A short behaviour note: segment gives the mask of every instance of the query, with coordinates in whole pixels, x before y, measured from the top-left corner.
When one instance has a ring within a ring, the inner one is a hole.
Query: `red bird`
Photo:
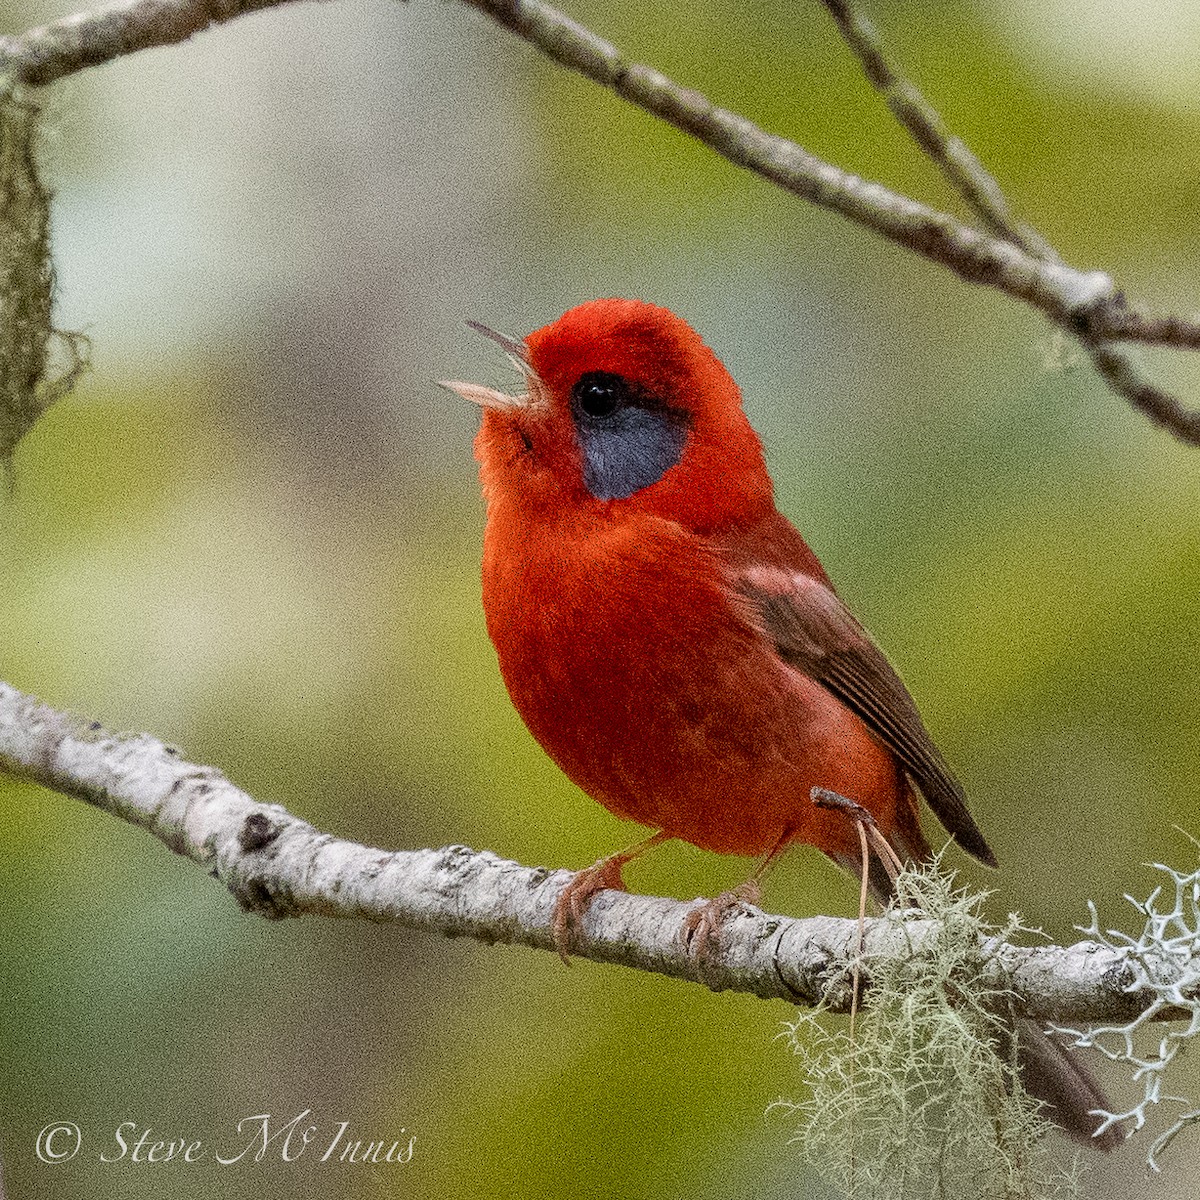
[[[446,385],[484,409],[476,447],[488,510],[483,559],[483,599],[487,625],[511,699],[535,738],[573,782],[615,814],[659,831],[652,837],[579,873],[557,902],[554,930],[563,951],[588,899],[602,887],[622,888],[621,866],[654,844],[676,837],[708,850],[764,858],[747,896],[776,854],[793,842],[813,844],[850,871],[861,873],[858,830],[845,813],[815,807],[813,788],[829,789],[863,806],[901,857],[922,860],[931,854],[918,822],[917,791],[962,848],[989,866],[996,862],[898,675],[834,590],[815,554],[776,506],[760,443],[743,411],[739,389],[720,361],[688,324],[668,310],[638,301],[605,298],[577,306],[521,343],[477,326],[507,349],[528,385],[517,397],[457,381]],[[1030,1026],[1021,1036],[1028,1086],[1073,1135],[1089,1141],[1104,1096],[1060,1048]],[[884,899],[892,884],[881,864],[871,865],[870,886]]]

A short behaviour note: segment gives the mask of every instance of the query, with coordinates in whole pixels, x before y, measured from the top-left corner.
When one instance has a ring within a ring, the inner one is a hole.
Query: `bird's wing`
[[[807,575],[758,565],[739,573],[735,585],[739,597],[748,604],[753,622],[773,644],[780,658],[818,682],[866,723],[870,730],[893,752],[920,790],[933,811],[960,846],[986,864],[996,866],[995,857],[965,806],[962,788],[949,769],[923,723],[913,699],[887,658],[828,585]]]

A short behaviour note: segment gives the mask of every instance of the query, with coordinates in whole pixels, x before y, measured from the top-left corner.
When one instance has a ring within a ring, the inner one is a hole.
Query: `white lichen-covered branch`
[[[462,846],[394,852],[373,848],[325,834],[279,806],[253,799],[213,768],[189,762],[174,748],[147,734],[113,735],[95,723],[64,714],[5,684],[0,684],[0,766],[142,827],[221,881],[247,911],[273,918],[313,914],[394,922],[439,933],[555,950],[551,929],[553,904],[570,872],[531,868]],[[685,949],[679,934],[690,902],[604,892],[589,909],[574,947],[575,955],[803,1005],[848,1009],[851,992],[850,960],[860,932],[857,920],[833,917],[789,918],[747,909],[725,924],[717,950],[700,962]],[[1132,1020],[1152,1003],[1152,995],[1128,991],[1136,971],[1120,951],[1090,941],[1071,946],[1020,947],[992,941],[983,945],[983,957],[1012,990],[1018,1008],[1042,1021],[1075,1024]],[[866,920],[864,977],[868,984],[872,957],[910,954],[929,933],[931,922],[916,912],[905,922]]]

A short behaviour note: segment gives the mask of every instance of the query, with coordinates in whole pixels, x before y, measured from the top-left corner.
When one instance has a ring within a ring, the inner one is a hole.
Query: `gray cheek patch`
[[[606,417],[594,418],[580,413],[576,418],[577,435],[583,454],[583,480],[593,496],[600,500],[623,499],[657,482],[681,460],[688,433],[688,422],[685,414],[665,408],[648,409],[630,405]]]

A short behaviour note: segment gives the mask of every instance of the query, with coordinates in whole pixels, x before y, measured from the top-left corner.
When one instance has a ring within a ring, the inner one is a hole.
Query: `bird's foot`
[[[746,906],[758,906],[761,900],[762,891],[758,878],[753,878],[735,888],[721,893],[711,900],[705,901],[689,912],[681,928],[681,936],[686,949],[700,965],[704,965],[717,948],[721,927],[733,912]]]
[[[595,895],[602,890],[626,891],[621,871],[628,858],[624,853],[599,860],[590,867],[577,871],[556,900],[552,918],[552,933],[555,946],[563,963],[570,965],[569,955],[574,931],[581,923],[585,912]]]

